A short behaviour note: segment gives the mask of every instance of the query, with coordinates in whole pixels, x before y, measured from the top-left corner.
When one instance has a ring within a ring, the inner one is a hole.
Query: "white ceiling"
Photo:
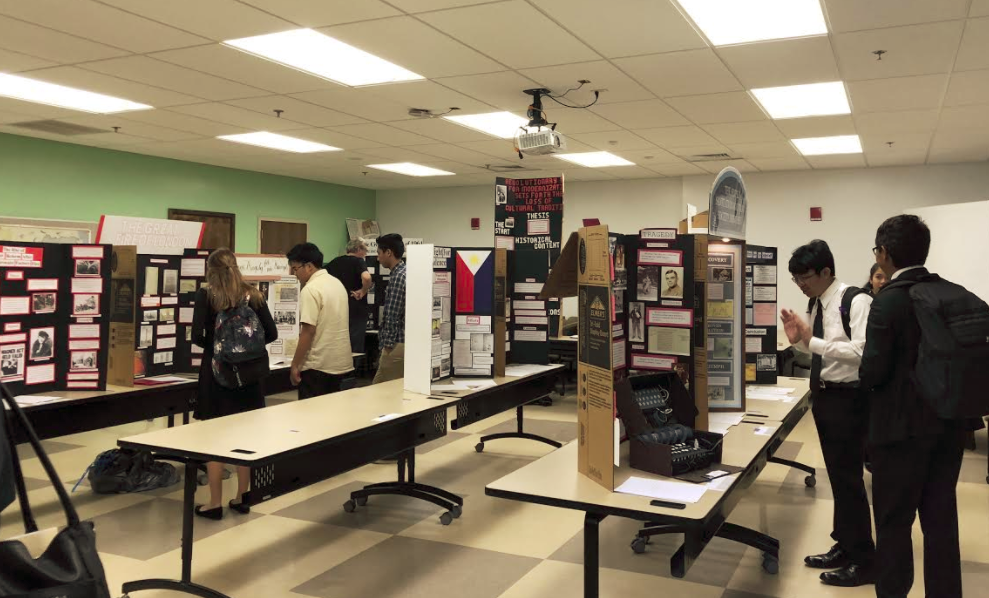
[[[531,171],[520,176],[566,173],[570,180],[600,180],[714,173],[729,163],[743,171],[880,166],[989,160],[989,0],[822,0],[831,33],[827,36],[712,48],[669,0],[0,0],[0,70],[151,104],[155,110],[99,116],[0,98],[0,132],[42,137],[112,149],[378,189],[483,184],[496,176],[485,167],[519,163],[511,144],[438,119],[412,119],[407,113],[413,107],[442,112],[455,105],[465,113],[507,110],[523,115],[529,99],[521,90],[545,85],[560,94],[583,78],[592,82],[566,98],[571,103],[590,103],[593,89],[604,89],[598,104],[587,110],[571,110],[547,101],[544,107],[568,139],[571,151],[610,150],[638,166],[588,170],[547,156],[522,160]],[[425,76],[425,81],[351,89],[218,45],[223,40],[298,28],[311,27]],[[853,115],[773,121],[754,102],[747,89],[844,80]],[[344,152],[297,155],[216,140],[214,136],[267,130],[342,147]],[[796,137],[860,134],[865,152],[861,155],[802,158],[788,141]],[[28,131],[11,124],[47,118],[104,129],[106,133],[69,137]],[[456,176],[419,179],[365,168],[367,164],[406,160],[455,172]],[[695,162],[692,156],[725,152],[738,160]],[[871,52],[886,50],[880,61]]]

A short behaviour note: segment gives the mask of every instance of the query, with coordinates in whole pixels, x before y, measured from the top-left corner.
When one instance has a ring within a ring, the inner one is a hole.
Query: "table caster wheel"
[[[485,445],[483,442],[480,442],[475,445],[475,451],[479,453],[483,452]]]
[[[460,505],[457,505],[453,506],[450,512],[453,516],[455,519],[459,519],[461,517],[462,513],[462,508]]]
[[[647,541],[646,538],[640,537],[636,537],[631,543],[631,547],[634,553],[639,554],[643,554],[646,550]]]
[[[368,498],[364,496],[363,496],[353,499],[355,503],[359,506],[364,506],[368,503]]]
[[[806,487],[813,488],[816,486],[816,476],[814,475],[809,475],[804,479],[805,485]]]
[[[451,512],[444,512],[440,517],[440,521],[442,525],[447,526],[451,524],[454,518]]]
[[[778,574],[779,570],[779,562],[778,557],[776,557],[767,553],[763,554],[762,568],[768,573],[772,575]]]
[[[343,504],[343,507],[346,513],[352,513],[357,509],[357,504],[355,500],[349,500]]]

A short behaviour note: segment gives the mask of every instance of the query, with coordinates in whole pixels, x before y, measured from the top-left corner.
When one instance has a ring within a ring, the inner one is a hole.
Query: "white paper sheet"
[[[38,395],[23,395],[15,397],[15,399],[18,405],[34,405],[52,402],[61,400],[61,397]]]
[[[465,380],[458,380],[454,379],[447,383],[439,384],[431,386],[431,392],[455,391],[455,392],[475,390],[491,387],[496,385],[495,381],[491,379]]]
[[[550,370],[557,367],[559,367],[555,365],[521,364],[514,364],[506,366],[505,375],[512,377],[521,377],[535,374]]]
[[[732,474],[734,475],[723,476],[705,484],[708,489],[721,492],[727,491],[734,483],[738,479],[738,474]]]
[[[636,477],[634,476],[629,478],[615,490],[617,492],[647,497],[656,499],[686,503],[696,503],[706,491],[705,486],[684,482],[656,480]]]

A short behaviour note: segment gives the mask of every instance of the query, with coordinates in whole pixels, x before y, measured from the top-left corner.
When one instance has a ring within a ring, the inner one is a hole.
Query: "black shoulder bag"
[[[68,495],[29,421],[6,388],[2,386],[2,396],[23,428],[55,489],[67,518],[67,526],[56,533],[42,554],[35,558],[26,546],[34,535],[36,540],[44,537],[45,532],[39,532],[31,510],[13,439],[13,433],[7,434],[12,457],[12,468],[25,527],[25,537],[0,542],[0,596],[7,598],[110,598],[104,570],[98,555],[93,523],[89,521],[81,521]],[[8,424],[7,432],[12,432],[13,426]],[[0,400],[0,412],[3,404]]]

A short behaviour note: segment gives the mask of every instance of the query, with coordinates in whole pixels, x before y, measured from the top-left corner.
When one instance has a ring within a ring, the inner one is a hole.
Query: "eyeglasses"
[[[878,256],[879,250],[883,248],[882,246],[877,246],[873,248],[872,251],[874,254],[874,255]]]
[[[816,271],[804,274],[790,278],[792,282],[799,285],[807,283],[811,279],[817,275]]]

